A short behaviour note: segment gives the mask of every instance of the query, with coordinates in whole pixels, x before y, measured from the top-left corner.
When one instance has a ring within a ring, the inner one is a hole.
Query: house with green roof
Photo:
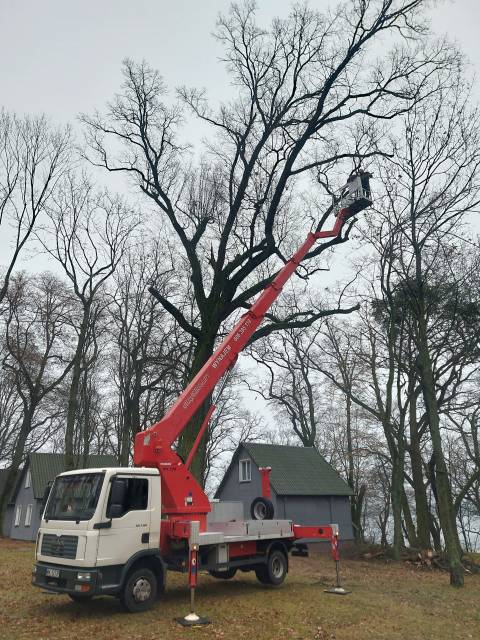
[[[43,502],[46,489],[56,476],[66,470],[63,453],[31,453],[28,457],[24,467],[19,474],[15,488],[10,499],[5,517],[3,534],[11,538],[35,541],[40,523],[44,505]],[[117,462],[114,456],[108,455],[89,455],[85,461],[82,456],[78,461],[77,468],[100,468],[117,466]]]
[[[353,540],[353,532],[350,505],[351,488],[315,448],[242,442],[238,447],[215,494],[215,498],[224,501],[235,501],[243,503],[244,518],[250,518],[251,503],[257,497],[262,495],[261,475],[259,469],[263,467],[271,467],[270,479],[271,497],[274,507],[274,517],[293,520],[297,524],[309,525],[322,524],[339,524],[340,540]]]

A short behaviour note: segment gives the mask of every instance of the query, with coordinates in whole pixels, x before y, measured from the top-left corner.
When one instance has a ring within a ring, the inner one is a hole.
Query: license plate
[[[46,576],[48,577],[59,578],[60,576],[60,569],[48,568],[46,570]]]

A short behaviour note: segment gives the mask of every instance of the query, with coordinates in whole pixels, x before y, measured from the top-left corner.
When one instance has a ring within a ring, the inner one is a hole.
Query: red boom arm
[[[352,210],[345,208],[339,212],[333,229],[328,231],[310,232],[302,245],[255,301],[185,389],[161,420],[146,430],[136,435],[134,450],[134,465],[139,466],[155,467],[159,469],[162,479],[162,511],[168,520],[184,518],[200,520],[201,528],[205,527],[206,513],[210,512],[210,504],[207,497],[185,465],[171,447],[204,401],[224,374],[235,362],[238,356],[263,320],[265,314],[279,295],[284,285],[295,271],[302,260],[318,239],[338,236],[346,219],[352,215]]]

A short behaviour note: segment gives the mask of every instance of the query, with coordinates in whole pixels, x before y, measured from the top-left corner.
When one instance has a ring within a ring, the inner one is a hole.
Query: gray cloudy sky
[[[0,104],[9,109],[21,112],[45,112],[58,121],[72,121],[79,111],[89,111],[104,104],[118,88],[120,80],[120,64],[123,58],[145,59],[162,73],[170,86],[185,85],[205,86],[213,98],[228,98],[230,92],[223,69],[216,59],[222,51],[211,35],[219,11],[228,11],[230,0],[84,0],[80,2],[69,0],[0,0]],[[448,33],[450,37],[457,39],[476,68],[480,70],[480,47],[479,43],[480,5],[479,0],[446,0],[431,11],[433,26],[438,33]],[[261,17],[268,21],[275,15],[286,14],[291,3],[284,0],[258,0]],[[336,0],[310,0],[310,6],[321,10]]]
[[[227,76],[218,60],[222,50],[212,35],[218,11],[227,11],[231,0],[81,0],[0,0],[0,106],[21,113],[45,113],[58,123],[75,122],[76,114],[102,107],[118,89],[121,79],[121,60],[127,56],[137,60],[146,59],[151,65],[159,69],[170,87],[181,85],[206,87],[212,100],[227,99],[232,95]],[[446,33],[460,43],[480,77],[480,50],[478,28],[480,21],[480,2],[476,0],[445,0],[430,11],[434,30],[440,34]],[[284,0],[258,0],[260,18],[268,23],[274,15],[285,15],[291,3]],[[310,0],[310,6],[322,10],[336,0]],[[0,238],[0,256],[7,243],[6,238]],[[194,128],[190,136],[195,137],[200,129]]]

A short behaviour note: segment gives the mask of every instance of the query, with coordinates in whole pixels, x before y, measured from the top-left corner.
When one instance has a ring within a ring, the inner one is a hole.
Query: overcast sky
[[[147,61],[161,72],[170,87],[182,85],[206,87],[212,100],[229,99],[233,94],[222,65],[218,60],[222,49],[212,36],[218,12],[228,10],[230,0],[83,0],[79,2],[64,0],[0,0],[0,106],[21,113],[45,113],[58,123],[74,123],[78,113],[101,109],[118,89],[121,81],[121,61],[126,57]],[[440,34],[446,33],[460,44],[476,70],[480,70],[480,51],[478,27],[480,23],[480,0],[447,0],[431,10],[432,27]],[[261,19],[268,23],[274,15],[286,15],[291,3],[281,0],[258,0]],[[321,10],[334,3],[326,0],[310,0],[310,6]],[[0,237],[0,262],[6,239]],[[198,133],[197,128],[192,131],[193,138]]]
[[[205,86],[213,98],[227,98],[232,95],[221,65],[216,61],[222,50],[211,35],[219,11],[228,11],[229,0],[83,0],[79,2],[64,0],[0,0],[0,89],[0,104],[10,110],[21,112],[45,112],[58,121],[72,122],[80,111],[88,112],[103,105],[119,87],[122,58],[145,59],[160,71],[170,86],[186,85]],[[445,33],[458,41],[475,67],[480,69],[480,47],[479,42],[480,4],[479,0],[446,0],[431,11],[432,23],[437,33]],[[291,3],[281,0],[258,0],[262,18],[268,21],[275,15],[285,15]],[[310,0],[310,6],[321,10],[332,3],[325,0]]]

